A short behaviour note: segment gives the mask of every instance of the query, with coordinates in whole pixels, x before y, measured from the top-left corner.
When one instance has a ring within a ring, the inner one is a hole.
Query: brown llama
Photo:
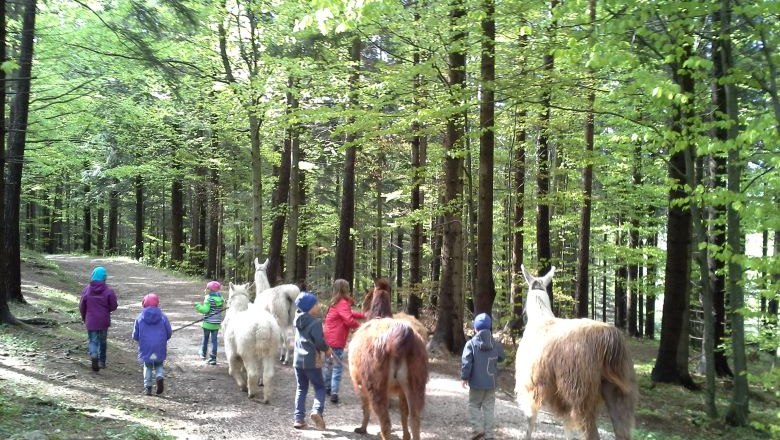
[[[546,290],[555,271],[555,266],[544,277],[534,277],[522,266],[523,275],[529,286],[525,310],[528,320],[523,337],[517,349],[516,364],[516,389],[517,400],[528,421],[526,439],[530,440],[535,427],[537,412],[542,407],[549,409],[555,416],[562,419],[567,439],[572,437],[573,431],[583,431],[586,440],[599,440],[596,422],[601,406],[605,404],[611,420],[616,440],[630,440],[634,421],[634,409],[638,395],[635,373],[632,360],[621,331],[612,325],[588,319],[563,319],[554,317]]]
[[[398,396],[404,440],[420,440],[420,419],[424,405],[426,384],[428,379],[428,359],[424,341],[408,320],[390,318],[389,293],[384,290],[376,290],[373,296],[370,319],[359,327],[350,341],[348,351],[349,369],[355,391],[361,400],[363,418],[361,426],[354,431],[365,435],[371,410],[377,415],[380,424],[382,440],[390,440],[391,425],[388,408],[390,397]]]
[[[377,287],[366,295],[362,305],[362,309],[368,319],[376,318],[391,317],[408,322],[423,342],[427,344],[429,333],[428,329],[415,317],[404,312],[398,312],[393,314],[391,308],[391,302],[389,290],[389,284],[384,278],[380,278],[375,281]]]

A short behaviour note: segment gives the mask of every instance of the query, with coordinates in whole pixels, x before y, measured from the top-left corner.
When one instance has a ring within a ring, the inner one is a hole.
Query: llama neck
[[[255,284],[258,293],[270,288],[270,284],[266,275],[263,270],[259,270],[255,272]]]

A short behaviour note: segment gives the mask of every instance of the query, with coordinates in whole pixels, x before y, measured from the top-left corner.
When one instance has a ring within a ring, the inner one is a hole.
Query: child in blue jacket
[[[474,318],[474,327],[477,333],[466,344],[463,351],[461,363],[461,378],[464,389],[468,384],[469,392],[469,418],[472,428],[473,435],[472,440],[483,439],[494,439],[494,416],[497,364],[505,359],[503,346],[492,338],[492,321],[489,315],[485,313],[481,313]]]
[[[156,394],[161,394],[164,389],[164,373],[163,364],[167,355],[167,341],[172,337],[172,329],[168,317],[159,309],[159,297],[154,293],[148,293],[142,300],[143,309],[135,321],[132,337],[139,343],[138,358],[143,365],[144,381],[144,392],[147,396],[151,394],[153,375],[156,379]]]

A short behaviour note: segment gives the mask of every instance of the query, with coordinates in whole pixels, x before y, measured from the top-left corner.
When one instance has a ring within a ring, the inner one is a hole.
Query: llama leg
[[[383,390],[376,390],[372,395],[372,406],[379,420],[381,432],[379,437],[383,440],[390,440],[391,436],[391,425],[388,408],[389,405],[387,389]]]
[[[269,358],[265,358],[262,360],[263,366],[263,370],[262,381],[264,388],[263,403],[269,403],[271,396],[272,398],[273,390],[272,381],[274,374],[275,365],[275,360],[271,357]]]
[[[360,427],[354,430],[356,433],[365,434],[367,433],[366,428],[368,424],[370,413],[369,399],[366,390],[361,387],[358,394],[361,400],[361,405],[363,418],[362,419],[362,423]]]
[[[254,359],[247,362],[245,362],[245,366],[247,375],[247,380],[248,394],[249,398],[252,398],[258,394],[259,389],[258,385],[259,379],[259,368],[258,361]]]
[[[409,411],[408,402],[404,392],[399,394],[399,403],[401,419],[403,434],[403,440],[410,440],[411,438],[408,427],[408,423]]]
[[[229,373],[235,380],[237,384],[242,391],[247,391],[247,386],[243,372],[243,365],[239,356],[233,354],[229,359]]]
[[[601,389],[601,394],[611,419],[616,440],[631,440],[631,432],[634,425],[634,411],[635,399],[633,393],[626,394],[618,387],[611,383],[603,383]]]

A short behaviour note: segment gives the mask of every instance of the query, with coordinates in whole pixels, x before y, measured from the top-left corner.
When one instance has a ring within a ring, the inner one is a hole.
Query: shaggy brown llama
[[[529,286],[525,310],[528,320],[523,337],[517,349],[516,364],[516,391],[518,403],[528,420],[526,439],[530,440],[535,427],[538,409],[544,407],[563,420],[566,438],[572,438],[572,431],[583,431],[586,440],[599,440],[596,422],[601,406],[605,404],[611,420],[616,440],[630,440],[634,421],[634,410],[638,394],[634,366],[621,331],[612,325],[588,319],[563,319],[554,317],[546,290],[555,271],[554,266],[544,277],[534,277],[522,266],[523,274]]]
[[[428,359],[424,341],[407,320],[390,318],[389,295],[386,290],[377,290],[374,295],[371,319],[360,326],[351,339],[348,350],[349,369],[355,391],[361,400],[363,418],[361,426],[354,431],[365,435],[371,410],[378,416],[381,430],[380,436],[382,440],[390,440],[391,424],[388,409],[390,397],[398,395],[404,440],[420,440],[420,421],[425,399],[425,389],[428,378]]]

